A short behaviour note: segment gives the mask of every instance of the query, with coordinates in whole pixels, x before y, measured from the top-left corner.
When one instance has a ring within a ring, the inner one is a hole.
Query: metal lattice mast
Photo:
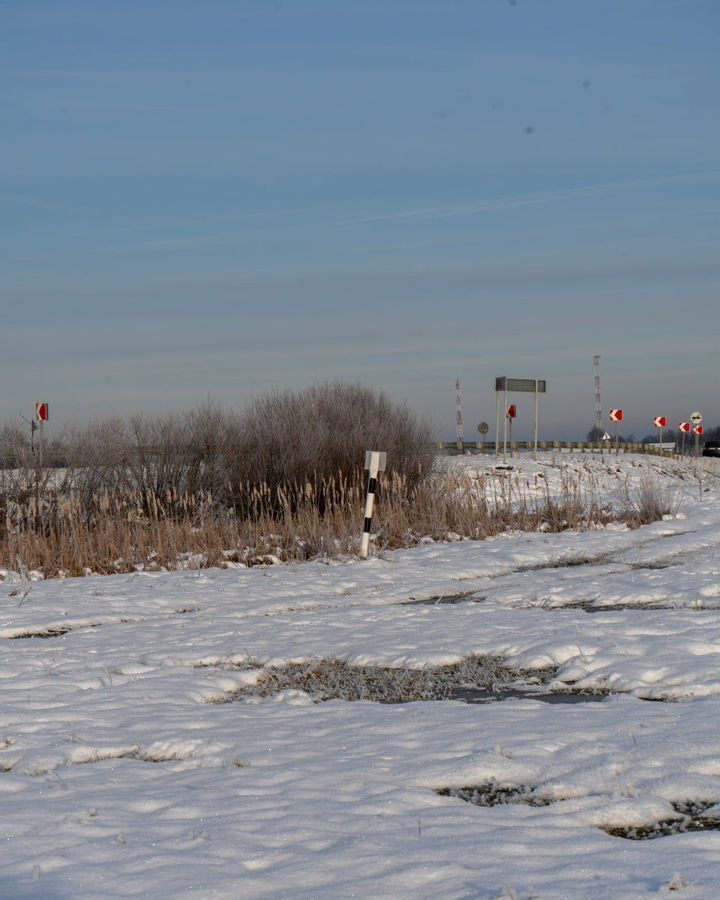
[[[456,435],[457,449],[461,451],[464,449],[463,422],[462,411],[462,403],[460,382],[459,378],[455,381],[456,393]]]
[[[600,355],[594,355],[594,376],[595,398],[595,426],[597,430],[602,430],[602,412],[600,388],[600,371],[599,367],[600,359]]]

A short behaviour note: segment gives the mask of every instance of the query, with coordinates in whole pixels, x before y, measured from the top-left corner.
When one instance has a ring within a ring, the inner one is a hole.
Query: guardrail
[[[602,446],[597,443],[577,441],[539,441],[537,446],[539,451],[548,452],[558,452],[564,450],[571,452],[590,453],[615,453],[615,447]],[[495,455],[495,443],[490,441],[464,442],[462,450],[458,450],[456,440],[436,443],[437,449],[442,452],[448,452],[461,453],[467,451],[477,451],[491,455]],[[642,443],[626,442],[619,445],[620,453],[636,453],[661,456],[672,458],[678,455],[676,450],[665,449]],[[534,446],[533,441],[514,441],[507,444],[508,452],[527,451],[532,451]]]

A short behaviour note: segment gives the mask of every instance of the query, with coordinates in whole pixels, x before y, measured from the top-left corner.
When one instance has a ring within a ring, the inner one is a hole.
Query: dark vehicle
[[[702,453],[703,457],[720,457],[720,442],[716,441],[707,441],[704,445]]]

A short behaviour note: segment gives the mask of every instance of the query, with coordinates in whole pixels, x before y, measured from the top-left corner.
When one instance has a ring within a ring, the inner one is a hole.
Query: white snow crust
[[[604,829],[647,826],[677,816],[672,804],[720,802],[720,469],[630,455],[604,460],[550,454],[512,462],[531,485],[540,471],[556,486],[564,466],[586,466],[608,497],[621,484],[637,485],[649,473],[676,494],[680,515],[632,531],[621,524],[581,533],[505,535],[481,542],[432,543],[363,560],[24,582],[10,572],[0,584],[0,897],[292,898],[577,898],[714,897],[720,893],[720,830],[689,832],[636,842],[611,835]],[[524,677],[553,670],[545,690],[607,692],[601,701],[551,704],[528,695],[475,705],[451,700],[391,704],[315,700],[297,689],[265,697],[236,698],[237,691],[257,680],[264,666],[338,658],[349,664],[416,668],[452,663],[474,655],[495,655]],[[481,808],[436,790],[483,784],[529,788],[548,805],[513,803]],[[495,461],[467,456],[448,463],[478,475]]]

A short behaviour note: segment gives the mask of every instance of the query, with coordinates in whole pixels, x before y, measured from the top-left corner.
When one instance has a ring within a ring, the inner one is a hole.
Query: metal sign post
[[[496,377],[495,389],[496,393],[496,457],[498,455],[500,408],[500,392],[503,392],[503,407],[507,412],[508,406],[508,392],[525,392],[535,394],[534,428],[533,430],[534,442],[533,458],[537,453],[539,418],[539,408],[538,397],[539,393],[546,393],[547,385],[545,380],[537,379],[520,379],[503,377]],[[503,461],[505,462],[507,438],[507,414],[505,418]]]
[[[703,431],[702,425],[703,417],[701,411],[695,411],[690,415],[690,420],[693,425],[693,432],[695,435],[695,455],[697,459],[699,456],[699,438]]]
[[[610,443],[612,439],[609,433],[605,431],[601,439],[600,445],[601,455],[601,461],[604,461],[604,448],[607,441],[608,447],[608,452],[611,452],[611,445]]]
[[[659,429],[659,435],[660,451],[662,454],[663,448],[663,430],[667,423],[666,416],[658,416],[654,418],[654,426]]]
[[[693,431],[695,435],[695,454],[697,460],[700,455],[700,436],[704,434],[704,429],[702,424],[694,426]]]
[[[615,450],[617,456],[619,453],[619,424],[623,419],[623,410],[619,408],[615,409],[611,409],[609,415],[610,420],[615,423]]]
[[[681,422],[678,427],[681,434],[681,442],[680,457],[684,456],[685,440],[685,435],[689,433],[691,429],[691,426],[689,422]]]
[[[508,418],[507,413],[507,380],[505,378],[503,388],[503,410],[505,411],[504,418],[503,448],[503,463],[506,464],[507,446]]]
[[[478,424],[477,430],[482,437],[482,441],[483,445],[482,448],[483,452],[486,452],[486,442],[485,437],[489,430],[489,426],[486,422],[482,422]],[[478,444],[478,449],[480,449],[479,446]]]
[[[506,407],[506,418],[508,422],[509,434],[509,440],[511,452],[511,456],[513,456],[512,441],[512,422],[516,415],[517,410],[515,404],[511,404]]]
[[[41,469],[43,468],[44,454],[44,422],[49,419],[49,408],[47,402],[39,402],[35,404],[36,416],[39,422],[39,465]]]

